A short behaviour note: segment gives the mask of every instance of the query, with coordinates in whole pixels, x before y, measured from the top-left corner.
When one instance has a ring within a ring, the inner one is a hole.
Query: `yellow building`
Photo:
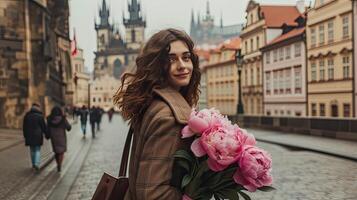
[[[201,49],[195,49],[195,51],[199,57],[199,60],[201,73],[200,88],[199,86],[200,92],[199,100],[198,102],[198,106],[197,106],[199,110],[206,108],[207,108],[207,79],[206,66],[208,65],[210,56],[209,50]]]
[[[352,43],[352,0],[316,0],[312,9],[308,12],[307,23],[307,33],[308,83],[308,115],[313,116],[340,117],[350,117],[355,116],[353,96],[354,91],[353,76],[353,58],[352,54],[353,50]]]
[[[243,103],[245,114],[252,115],[259,115],[263,114],[263,102],[262,59],[262,55],[260,48],[264,46],[271,41],[282,34],[282,25],[284,24],[293,26],[297,23],[294,21],[304,10],[304,1],[297,1],[297,5],[289,6],[267,5],[261,5],[253,0],[250,0],[246,10],[246,23],[241,33],[243,62],[242,77],[242,87]]]
[[[208,63],[205,67],[206,78],[207,96],[207,104],[208,108],[214,107],[220,110],[221,113],[227,115],[234,115],[236,114],[238,98],[238,80],[237,67],[235,58],[236,52],[240,47],[240,38],[236,37],[223,43],[220,47],[216,49],[211,52],[210,59]]]

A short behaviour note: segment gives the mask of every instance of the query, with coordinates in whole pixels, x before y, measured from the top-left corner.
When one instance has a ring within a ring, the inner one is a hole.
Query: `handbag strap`
[[[124,176],[126,176],[126,173],[128,165],[128,159],[130,148],[131,141],[133,133],[133,129],[131,125],[130,127],[127,136],[124,148],[122,155],[120,168],[119,173],[119,177]]]

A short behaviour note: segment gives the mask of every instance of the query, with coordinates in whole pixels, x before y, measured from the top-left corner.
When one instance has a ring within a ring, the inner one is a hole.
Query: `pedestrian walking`
[[[23,133],[25,140],[25,145],[30,147],[30,152],[32,164],[32,167],[37,171],[39,171],[40,167],[41,155],[40,150],[41,152],[41,147],[43,144],[43,136],[48,137],[45,120],[39,104],[35,103],[31,107],[30,111],[25,114],[23,122]]]
[[[71,130],[71,126],[66,118],[66,117],[61,108],[57,106],[55,106],[52,110],[50,115],[47,118],[48,135],[51,140],[52,147],[54,154],[55,152],[55,157],[57,165],[57,171],[60,172],[61,170],[62,163],[64,158],[64,153],[66,152],[67,148],[67,140],[66,131],[70,131]]]
[[[190,141],[181,139],[180,132],[182,128],[186,125],[193,106],[197,104],[199,93],[198,87],[200,80],[200,75],[198,58],[193,49],[194,45],[191,39],[185,32],[174,29],[166,29],[155,34],[149,39],[136,60],[136,73],[125,73],[122,78],[122,84],[114,97],[114,101],[119,107],[121,113],[124,119],[128,120],[134,132],[129,167],[129,188],[125,196],[125,200],[156,199],[182,200],[182,194],[179,188],[183,176],[175,170],[174,159],[173,155],[179,149],[189,149]]]
[[[96,120],[97,132],[100,131],[100,126],[102,118],[102,116],[104,112],[104,111],[101,107],[97,106],[96,109],[97,118]]]
[[[78,113],[79,113],[81,125],[81,129],[83,134],[83,138],[85,138],[86,133],[86,129],[88,116],[88,110],[86,106],[84,104],[81,109],[80,109]]]
[[[98,110],[94,105],[90,110],[90,122],[92,134],[92,138],[95,138],[95,131],[96,133],[95,127],[96,123],[98,120],[99,115]]]
[[[114,108],[111,108],[108,112],[108,117],[110,123],[112,120],[112,119],[114,112]]]

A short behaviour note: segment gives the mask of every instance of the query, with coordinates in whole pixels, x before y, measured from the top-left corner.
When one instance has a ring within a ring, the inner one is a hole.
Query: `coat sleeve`
[[[172,174],[173,163],[174,161],[173,155],[178,148],[180,126],[175,123],[175,118],[171,115],[169,116],[162,116],[151,123],[149,123],[147,130],[144,135],[145,136],[143,149],[141,158],[139,162],[136,184],[137,199],[146,200],[159,199],[182,200],[182,193],[176,188],[170,185]]]
[[[50,138],[50,134],[44,118],[42,117],[41,116],[40,123],[41,130],[47,140],[48,139]]]

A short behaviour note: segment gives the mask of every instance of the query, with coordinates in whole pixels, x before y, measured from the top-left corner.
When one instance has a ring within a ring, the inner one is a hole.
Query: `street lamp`
[[[240,49],[236,51],[236,56],[235,54],[236,60],[236,61],[238,72],[238,101],[237,110],[237,114],[244,114],[244,112],[242,100],[241,81],[241,74],[243,62],[243,55],[241,53],[241,49]]]

